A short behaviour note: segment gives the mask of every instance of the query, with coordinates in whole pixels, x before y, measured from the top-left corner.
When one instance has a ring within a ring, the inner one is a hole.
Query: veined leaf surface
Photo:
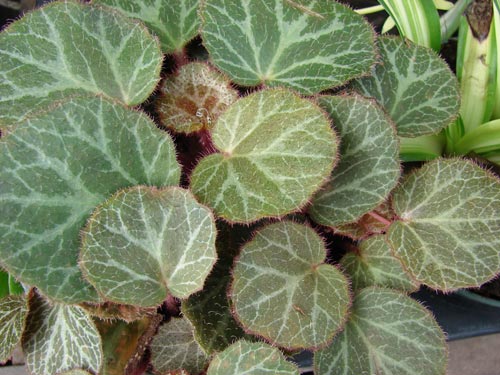
[[[378,286],[396,289],[409,292],[415,291],[418,287],[418,283],[412,280],[404,270],[402,265],[398,259],[393,256],[390,246],[382,235],[377,235],[361,241],[357,247],[357,251],[348,253],[341,259],[340,263],[346,272],[350,277],[353,289],[356,290],[371,286]]]
[[[182,302],[182,312],[195,328],[194,335],[196,340],[205,352],[209,354],[221,351],[239,339],[245,337],[244,331],[236,321],[231,313],[227,292],[231,277],[231,271],[235,257],[242,244],[248,240],[252,232],[247,226],[226,224],[221,221],[218,226],[217,241],[217,248],[218,260],[210,274],[207,278],[202,291],[192,295],[186,300]]]
[[[326,251],[322,238],[308,226],[286,221],[269,225],[258,231],[253,239],[243,247],[233,271],[233,281],[230,292],[234,307],[234,314],[243,326],[250,332],[262,336],[275,344],[288,348],[315,348],[325,345],[344,324],[350,302],[349,289],[345,276],[335,267],[324,263]]]
[[[157,0],[94,0],[94,3],[101,3],[118,9],[130,17],[139,19],[159,37],[162,47],[163,53],[172,53],[181,51],[185,44],[195,37],[198,33],[200,25],[198,14],[198,10],[199,0],[177,0],[173,1]]]
[[[143,25],[130,19],[116,11],[73,1],[53,3],[29,13],[21,19],[13,23],[0,34],[0,126],[10,125],[23,119],[30,114],[46,107],[55,101],[72,95],[93,93],[115,98],[128,105],[134,105],[142,102],[150,95],[160,78],[162,59],[159,45]]]
[[[194,199],[189,191],[176,187],[161,189],[138,186],[117,193],[95,210],[82,234],[81,266],[86,277],[105,298],[114,302],[146,307],[159,305],[166,299],[168,291],[177,298],[186,298],[191,294],[202,289],[206,278],[216,260],[215,240],[216,230],[212,213]]]
[[[80,98],[67,100],[48,112],[24,122],[0,140],[0,260],[7,270],[28,285],[36,285],[45,294],[58,300],[73,303],[96,299],[96,293],[88,283],[84,282],[77,264],[80,230],[93,209],[110,195],[120,188],[142,184],[161,186],[179,184],[180,169],[176,160],[173,143],[169,135],[158,129],[147,116],[101,98]]]
[[[315,353],[314,360],[315,374],[325,375],[444,375],[446,371],[447,352],[444,334],[430,313],[416,301],[396,291],[373,287],[361,290],[355,297],[349,321],[344,329],[329,346]]]
[[[0,299],[0,363],[2,363],[9,359],[12,352],[19,343],[26,324],[26,318],[28,311],[28,303],[25,295],[10,295]]]
[[[295,365],[286,361],[283,355],[278,349],[267,344],[258,342],[252,343],[245,340],[241,340],[236,342],[225,350],[214,357],[207,371],[207,375],[232,375],[236,374],[241,375],[299,375],[299,370]]]
[[[341,85],[350,79],[367,73],[374,62],[374,33],[370,25],[360,16],[345,6],[333,1],[293,0],[208,0],[203,3],[202,12],[202,36],[206,47],[214,64],[229,75],[233,81],[242,85],[251,86],[263,83],[269,86],[283,86],[294,89],[304,94],[313,94],[325,89]]]
[[[327,111],[340,135],[340,160],[338,166],[334,169],[331,179],[325,187],[317,193],[309,210],[314,221],[329,226],[335,226],[354,222],[366,213],[378,206],[387,197],[398,181],[400,173],[399,152],[399,146],[394,127],[381,108],[373,101],[357,96],[324,96],[319,99],[320,106]]]
[[[395,190],[393,198],[393,208],[400,220],[393,223],[389,229],[388,238],[397,256],[402,262],[406,270],[418,281],[436,289],[448,290],[481,285],[500,272],[500,215],[500,182],[498,178],[469,161],[458,159],[438,159],[426,164],[420,169],[409,175],[401,185]]]
[[[181,318],[172,318],[169,322],[161,326],[158,333],[153,339],[150,346],[151,354],[151,363],[156,373],[166,373],[170,372],[174,373],[181,372],[183,370],[193,374],[197,374],[204,370],[208,362],[208,358],[194,338],[193,333],[193,327],[187,319]]]
[[[25,354],[27,366],[33,375],[51,375],[74,369],[88,370],[92,373],[99,373],[102,362],[102,351],[100,335],[92,320],[83,309],[77,306],[56,303],[52,304],[35,293],[30,300],[30,312],[28,318],[26,332],[23,336],[23,350]]]
[[[216,214],[232,222],[252,222],[264,217],[281,216],[298,209],[307,203],[312,194],[320,187],[332,171],[336,154],[336,138],[328,120],[320,109],[309,101],[301,98],[289,91],[280,89],[274,89],[257,92],[239,100],[229,107],[219,118],[214,127],[212,134],[214,145],[220,152],[203,158],[192,173],[191,180],[191,189],[200,200],[214,209]]]
[[[212,128],[220,114],[224,112],[228,106],[238,99],[238,92],[231,87],[228,79],[205,63],[191,63],[182,66],[179,71],[165,79],[161,87],[161,96],[157,102],[157,111],[163,125],[177,132],[184,133],[189,133]]]
[[[372,70],[372,75],[358,79],[354,81],[354,88],[366,96],[375,98],[385,109],[396,124],[398,135],[404,137],[416,137],[421,135],[437,133],[456,119],[459,109],[459,94],[458,81],[444,60],[438,57],[434,51],[398,37],[379,37],[378,42],[380,61]]]

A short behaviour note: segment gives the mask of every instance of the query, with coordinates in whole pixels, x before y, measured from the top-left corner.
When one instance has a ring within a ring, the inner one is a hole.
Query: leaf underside
[[[21,19],[13,23],[0,34],[0,127],[8,126],[25,118],[35,112],[44,109],[55,101],[72,96],[92,93],[114,98],[128,105],[140,104],[150,95],[159,80],[162,58],[158,42],[152,37],[144,26],[110,9],[70,1],[53,3],[29,13]]]
[[[340,160],[333,172],[330,180],[327,185],[316,194],[309,211],[314,221],[328,226],[335,226],[354,222],[385,200],[398,181],[400,173],[399,152],[399,146],[394,127],[381,108],[373,101],[357,96],[323,96],[319,98],[319,105],[325,109],[330,116],[340,136]]]
[[[281,216],[298,209],[307,203],[311,196],[322,184],[331,172],[336,154],[336,138],[328,120],[320,109],[311,102],[301,98],[289,91],[280,89],[272,89],[254,93],[234,103],[219,118],[212,131],[213,143],[220,152],[206,157],[197,165],[191,177],[191,190],[204,203],[213,208],[217,215],[231,222],[252,222],[264,217]]]
[[[450,290],[466,287],[478,286],[490,279],[500,272],[500,239],[498,235],[500,231],[500,182],[498,178],[469,161],[458,159],[438,159],[426,164],[420,169],[409,175],[394,192],[393,205],[395,213],[400,219],[392,224],[388,233],[388,238],[397,256],[402,262],[406,270],[417,280],[435,289]]]
[[[199,0],[168,1],[160,0],[94,0],[93,3],[103,4],[118,9],[129,17],[136,18],[144,22],[147,27],[157,35],[161,42],[163,53],[169,53],[180,52],[187,42],[188,42],[198,34],[198,30],[200,26],[198,14],[198,10]]]
[[[352,288],[356,290],[371,286],[377,286],[390,288],[408,292],[416,291],[418,287],[418,283],[412,280],[404,270],[398,259],[393,256],[390,246],[382,235],[373,236],[359,243],[357,247],[357,252],[352,252],[348,253],[341,259],[340,263],[344,270],[350,277]]]
[[[187,319],[181,318],[172,318],[169,322],[161,326],[157,334],[153,339],[150,346],[151,354],[151,363],[156,373],[166,373],[184,370],[193,374],[198,374],[205,368],[208,363],[208,358],[202,350],[194,338],[193,333],[193,327]]]
[[[92,320],[81,307],[57,303],[51,304],[43,298],[34,294],[30,300],[30,311],[26,331],[23,337],[23,350],[28,368],[33,375],[51,375],[74,369],[80,369],[98,374],[102,363],[102,352],[100,335]]]
[[[237,91],[231,87],[228,79],[207,64],[201,63],[189,63],[181,67],[178,72],[166,78],[161,87],[161,96],[157,101],[157,111],[163,125],[179,133],[190,133],[206,129],[211,129],[216,120],[238,97]]]
[[[0,203],[1,207],[0,224],[0,260],[7,270],[27,284],[35,285],[47,295],[57,300],[73,303],[96,300],[96,293],[88,283],[84,282],[77,264],[80,230],[95,207],[120,188],[142,184],[161,186],[179,184],[180,168],[176,160],[174,146],[169,135],[156,128],[152,121],[144,115],[108,101],[102,98],[79,98],[68,100],[46,113],[22,123],[0,141]]]
[[[286,221],[269,225],[258,231],[253,239],[243,247],[240,256],[236,262],[233,273],[233,281],[230,292],[235,315],[241,324],[250,332],[261,336],[278,345],[288,348],[316,348],[326,344],[341,327],[345,320],[350,301],[349,288],[345,276],[335,267],[325,264],[326,250],[322,239],[310,227]]]
[[[146,307],[159,305],[166,299],[168,291],[177,298],[186,298],[191,294],[202,289],[204,282],[216,259],[215,240],[216,230],[213,216],[210,211],[195,200],[189,191],[176,187],[161,189],[138,186],[117,193],[96,209],[83,232],[80,264],[86,277],[105,298],[114,302]]]
[[[299,370],[295,365],[286,361],[282,353],[276,348],[264,343],[252,343],[245,340],[241,340],[236,342],[225,350],[214,357],[207,371],[207,375],[232,375],[236,374],[247,375],[299,375]]]
[[[19,343],[26,324],[26,318],[28,311],[27,298],[23,295],[10,295],[0,299],[0,364],[8,360],[13,351]]]
[[[437,133],[452,122],[458,115],[460,99],[457,79],[444,60],[440,58],[430,49],[416,45],[409,41],[398,37],[379,37],[378,42],[380,57],[380,63],[373,68],[371,75],[355,80],[353,85],[355,89],[365,96],[375,98],[384,108],[396,124],[398,135],[402,137],[415,137],[423,135]]]
[[[444,375],[446,371],[447,352],[444,334],[428,311],[413,299],[393,290],[372,287],[361,290],[355,297],[350,318],[345,328],[334,340],[330,346],[315,353],[314,358],[315,374],[322,375],[395,375]]]
[[[270,87],[287,87],[309,95],[343,84],[350,79],[367,73],[374,61],[374,34],[370,25],[360,16],[346,7],[334,1],[295,0],[291,1],[271,0],[238,1],[230,0],[208,0],[203,3],[202,12],[202,38],[214,64],[229,75],[234,82],[248,87],[263,83]]]

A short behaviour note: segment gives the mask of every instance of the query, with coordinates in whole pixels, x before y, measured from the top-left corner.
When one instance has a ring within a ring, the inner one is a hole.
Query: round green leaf
[[[0,117],[0,125],[8,125],[21,120],[28,115],[49,105],[54,101],[76,94],[89,93],[100,94],[117,99],[128,105],[134,105],[143,102],[151,93],[159,80],[162,58],[158,42],[150,35],[145,27],[113,10],[70,1],[71,2],[56,2],[29,13],[20,20],[13,23],[0,34]]]
[[[322,238],[308,226],[284,221],[269,225],[258,231],[253,240],[244,246],[234,268],[232,286],[230,292],[236,317],[247,330],[261,336],[278,345],[288,348],[315,348],[325,345],[343,325],[350,302],[349,289],[345,276],[335,267],[324,263],[326,251]]]
[[[336,337],[330,346],[315,353],[314,358],[315,374],[322,375],[395,375],[444,375],[446,370],[447,352],[444,334],[429,312],[416,301],[398,292],[386,289],[370,287],[362,290],[355,296],[350,318],[346,326],[340,335]]]
[[[216,259],[215,242],[216,229],[213,216],[207,208],[199,204],[188,191],[177,187],[172,187],[161,190],[142,186],[138,186],[117,193],[95,210],[82,234],[81,266],[86,277],[105,298],[114,302],[146,307],[159,305],[167,298],[167,291],[178,298],[186,298],[191,294],[202,289],[204,282]]]
[[[361,289],[372,285],[396,289],[409,292],[417,291],[418,287],[418,283],[412,280],[404,270],[398,259],[393,256],[391,249],[383,236],[373,236],[361,242],[357,247],[356,251],[347,253],[340,262],[346,272],[350,277],[352,284],[354,290]]]
[[[395,122],[399,136],[406,137],[416,137],[421,135],[437,133],[452,122],[458,115],[460,104],[458,82],[455,76],[446,63],[432,50],[397,37],[380,37],[378,41],[380,61],[372,70],[372,75],[358,79],[354,83],[354,88],[366,96],[375,98],[386,110]]]
[[[328,112],[340,134],[340,160],[338,165],[332,173],[332,177],[326,187],[317,193],[309,210],[313,220],[324,225],[333,226],[354,222],[362,216],[376,207],[385,200],[398,181],[400,173],[399,152],[399,146],[394,127],[383,111],[374,101],[355,96],[324,96],[319,99],[320,106]]]
[[[161,96],[157,103],[157,111],[164,126],[180,133],[189,133],[198,131],[205,128],[211,129],[216,120],[238,97],[237,91],[231,87],[228,79],[213,69],[208,64],[200,63],[191,63],[182,66],[178,72],[166,78],[163,82],[161,89]]]
[[[74,369],[82,369],[97,374],[102,364],[102,352],[100,335],[92,320],[81,307],[56,303],[51,303],[39,296],[33,295],[30,301],[30,305],[26,331],[23,337],[23,350],[30,373],[37,375],[52,375]]]
[[[185,44],[198,34],[199,24],[198,10],[199,0],[166,1],[162,0],[95,0],[92,2],[103,4],[118,9],[130,17],[139,19],[159,37],[162,47],[163,53],[172,53],[181,51]]]
[[[362,17],[346,7],[334,1],[290,0],[239,0],[208,0],[203,3],[202,16],[203,20],[202,37],[213,62],[237,83],[249,86],[263,83],[269,86],[285,86],[306,94],[313,94],[328,88],[338,86],[355,77],[367,73],[375,59],[374,46],[374,33],[371,27]]]
[[[407,177],[394,193],[393,208],[400,220],[393,223],[389,229],[388,237],[397,257],[401,260],[406,270],[418,281],[435,289],[448,290],[472,286],[479,286],[500,272],[500,182],[498,178],[469,161],[458,159],[438,159],[427,164]]]
[[[174,372],[184,370],[190,373],[197,374],[204,370],[208,362],[208,357],[199,346],[193,336],[193,327],[187,319],[181,318],[172,318],[169,322],[161,326],[157,334],[153,339],[150,346],[151,354],[151,363],[156,373],[162,373]]]
[[[241,375],[299,375],[299,370],[295,365],[286,361],[283,355],[278,349],[263,343],[253,343],[243,340],[236,342],[225,350],[214,357],[207,371],[207,375],[232,375],[236,374]]]
[[[110,195],[120,188],[142,184],[161,186],[179,184],[180,170],[171,138],[155,126],[145,115],[99,98],[80,98],[67,100],[48,112],[24,122],[0,140],[0,261],[10,273],[29,285],[35,285],[46,294],[56,299],[72,303],[96,299],[96,293],[88,283],[84,282],[77,264],[80,230],[93,209]]]
[[[216,214],[232,222],[252,222],[264,217],[284,215],[303,207],[331,173],[336,155],[336,138],[328,120],[321,110],[312,103],[286,90],[275,89],[257,92],[237,101],[222,114],[215,125],[212,134],[214,144],[220,153],[210,155],[201,160],[191,176],[191,189],[200,200],[214,209]]]
[[[26,295],[10,295],[0,299],[0,363],[7,361],[19,343],[26,324],[26,317],[28,313],[28,305]]]

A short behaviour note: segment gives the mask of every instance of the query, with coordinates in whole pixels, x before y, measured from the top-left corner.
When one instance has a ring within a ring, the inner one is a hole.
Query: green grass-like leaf
[[[340,335],[336,337],[330,346],[315,353],[314,360],[315,374],[322,375],[358,375],[362,374],[393,375],[444,375],[446,371],[447,353],[444,334],[429,312],[416,301],[398,292],[386,289],[370,287],[362,290],[355,296],[349,321]]]
[[[161,186],[179,184],[180,168],[176,160],[173,143],[168,134],[159,130],[145,115],[101,98],[80,98],[67,100],[49,111],[22,123],[0,141],[0,261],[8,271],[28,285],[35,285],[47,295],[58,300],[73,303],[96,299],[96,294],[89,284],[84,282],[77,264],[80,230],[94,208],[118,189],[141,184]]]
[[[287,221],[269,225],[258,231],[253,239],[244,246],[233,270],[233,281],[230,291],[236,317],[249,332],[259,335],[278,345],[288,348],[316,348],[325,345],[343,325],[350,302],[349,289],[345,276],[335,267],[324,263],[326,251],[322,238],[307,226]]]
[[[400,220],[393,223],[389,229],[388,238],[397,256],[402,262],[407,270],[416,280],[433,288],[447,290],[481,285],[500,272],[500,239],[498,235],[500,231],[500,182],[498,178],[469,161],[458,159],[438,159],[426,164],[420,169],[408,176],[396,190],[393,197],[393,208]]]
[[[191,179],[191,189],[200,200],[214,209],[216,214],[232,222],[252,222],[264,217],[284,215],[303,207],[331,173],[336,155],[336,138],[328,120],[321,110],[311,102],[301,98],[287,90],[273,89],[254,93],[234,103],[219,118],[212,131],[213,144],[220,152],[203,158],[193,172]]]
[[[304,94],[313,94],[328,88],[341,85],[350,79],[368,72],[375,59],[374,34],[370,25],[358,14],[335,1],[285,0],[208,0],[203,3],[202,12],[202,38],[214,64],[229,75],[233,81],[242,85],[252,86],[262,83],[272,87],[281,86],[292,88]]]
[[[55,101],[77,94],[98,94],[117,99],[128,105],[140,104],[150,95],[158,82],[162,61],[161,51],[158,42],[151,36],[143,25],[126,17],[115,11],[96,6],[69,1],[67,2],[56,2],[29,13],[21,19],[13,23],[0,34],[0,127],[8,126],[25,118],[38,110],[43,109]]]
[[[191,294],[202,289],[204,282],[216,259],[215,242],[216,229],[213,216],[207,208],[197,203],[189,191],[176,187],[172,187],[161,190],[141,186],[137,186],[117,193],[96,209],[83,233],[80,265],[86,277],[105,298],[114,302],[146,307],[160,305],[166,298],[168,292],[179,298],[186,298]]]

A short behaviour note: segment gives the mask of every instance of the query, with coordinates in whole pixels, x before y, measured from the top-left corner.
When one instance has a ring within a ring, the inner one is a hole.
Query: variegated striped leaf
[[[413,299],[393,290],[371,287],[362,290],[355,296],[351,314],[348,323],[340,335],[336,337],[331,345],[315,353],[314,358],[315,375],[445,375],[447,358],[447,352],[444,334],[432,316],[430,312]]]
[[[23,350],[25,354],[28,368],[33,375],[52,375],[75,369],[79,369],[98,374],[102,364],[102,351],[100,335],[92,320],[82,308],[58,303],[51,303],[35,293],[30,300],[29,314],[26,332],[23,336]]]
[[[73,369],[71,370],[62,372],[56,375],[93,375],[89,372],[81,369]]]
[[[372,70],[372,75],[355,80],[354,88],[366,96],[375,98],[386,110],[395,123],[400,137],[416,137],[421,135],[437,133],[456,119],[460,106],[458,81],[446,63],[430,49],[417,45],[398,37],[379,37],[378,42],[380,61]]]
[[[298,375],[299,371],[296,365],[286,361],[282,353],[276,348],[264,343],[254,343],[242,340],[236,342],[225,350],[214,357],[207,371],[207,375],[233,375],[238,374],[243,375]]]
[[[347,253],[340,262],[345,271],[350,277],[353,289],[356,290],[371,286],[378,286],[396,289],[408,292],[412,292],[418,290],[418,283],[410,278],[403,268],[399,260],[395,258],[388,243],[383,235],[377,235],[361,241],[357,247],[356,251]]]
[[[160,305],[166,298],[168,292],[178,298],[186,298],[191,294],[202,289],[205,280],[216,260],[215,240],[216,230],[213,216],[210,211],[195,200],[189,191],[176,187],[172,187],[161,190],[142,186],[138,186],[118,192],[95,210],[82,234],[82,245],[80,264],[86,277],[105,298],[114,302],[146,307]]]
[[[21,340],[21,337],[25,327],[28,310],[28,305],[26,295],[10,295],[0,299],[0,363],[7,361]]]
[[[334,169],[331,179],[327,185],[317,193],[309,210],[314,221],[328,226],[336,226],[357,221],[360,217],[373,209],[385,200],[398,181],[400,173],[399,152],[399,146],[394,127],[381,108],[373,101],[357,96],[324,96],[319,99],[320,106],[328,112],[340,134],[340,158],[339,165]]]
[[[53,102],[72,95],[91,93],[118,99],[129,106],[143,102],[151,93],[159,80],[162,58],[158,42],[151,36],[143,25],[126,17],[115,11],[77,2],[67,2],[56,2],[29,13],[20,20],[13,23],[0,34],[0,126],[8,125],[21,120],[32,113],[45,108]]]
[[[169,322],[161,326],[158,333],[153,339],[150,346],[151,354],[151,363],[156,373],[174,373],[184,370],[193,374],[197,374],[204,370],[208,363],[208,357],[202,350],[194,338],[193,333],[193,327],[187,319],[181,318],[172,318]]]
[[[198,13],[199,0],[177,0],[173,1],[157,0],[93,0],[94,3],[103,4],[120,10],[130,17],[139,19],[159,37],[162,47],[163,53],[173,53],[181,51],[187,42],[188,42],[198,34],[200,25]]]
[[[211,129],[219,116],[223,111],[239,97],[237,91],[231,87],[228,79],[205,63],[191,63],[182,66],[179,71],[165,79],[161,87],[161,96],[157,102],[157,111],[163,125],[179,133],[190,133],[205,129]]]
[[[301,98],[289,91],[280,89],[259,91],[239,100],[229,107],[218,120],[212,132],[213,143],[220,152],[203,158],[192,173],[191,180],[191,189],[200,200],[214,209],[216,214],[232,222],[252,222],[264,217],[284,215],[300,208],[306,204],[314,192],[318,190],[332,171],[336,154],[336,138],[328,120],[320,109],[311,102]]]
[[[202,14],[203,21],[202,32],[204,43],[215,65],[228,74],[233,81],[242,85],[251,86],[263,83],[269,86],[285,86],[306,94],[313,94],[325,89],[341,85],[350,79],[367,73],[374,62],[374,33],[370,25],[360,16],[345,6],[333,1],[299,0],[208,0],[203,3]]]
[[[395,191],[393,199],[393,208],[399,219],[389,227],[388,237],[397,257],[401,260],[406,270],[418,281],[435,289],[450,290],[466,287],[478,286],[500,273],[500,179],[469,161],[458,159],[438,159],[426,164],[420,169],[409,175]]]
[[[180,168],[176,161],[173,143],[169,135],[158,129],[147,116],[101,98],[80,98],[67,100],[48,112],[24,122],[0,140],[0,261],[8,271],[29,285],[35,285],[47,295],[57,300],[73,303],[96,299],[96,294],[92,287],[82,279],[77,263],[80,230],[93,209],[110,195],[120,188],[141,184],[161,186],[179,184]]]
[[[326,250],[322,238],[310,227],[288,221],[268,225],[256,232],[254,239],[244,246],[233,270],[233,281],[230,292],[234,307],[234,314],[247,331],[261,336],[273,343],[286,348],[317,348],[325,345],[344,324],[350,302],[349,289],[345,276],[334,266],[325,264]]]

